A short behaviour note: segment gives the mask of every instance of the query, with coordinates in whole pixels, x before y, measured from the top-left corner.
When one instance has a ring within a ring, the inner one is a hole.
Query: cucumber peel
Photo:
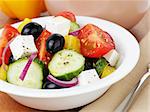
[[[9,65],[7,73],[7,81],[12,84],[14,84],[20,86],[31,88],[35,88],[39,89],[42,88],[43,73],[43,69],[40,64],[34,61],[32,63],[28,71],[24,80],[22,82],[22,79],[21,81],[19,77],[26,64],[28,61],[28,59],[24,59],[26,58],[18,60],[13,63]]]
[[[75,22],[71,22],[71,24],[69,32],[73,32],[79,29],[80,28],[79,24],[78,24]]]
[[[79,75],[84,69],[85,58],[80,54],[72,50],[69,50],[66,49],[62,50],[56,53],[52,59],[48,66],[50,73],[55,77],[62,80],[70,80],[75,77]]]
[[[103,58],[100,58],[96,63],[95,62],[93,66],[94,66],[98,74],[101,75],[104,69],[108,64],[107,60],[106,59],[102,57]]]

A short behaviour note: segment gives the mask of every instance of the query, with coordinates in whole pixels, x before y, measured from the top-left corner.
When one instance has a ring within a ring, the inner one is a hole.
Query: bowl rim
[[[72,96],[83,94],[91,92],[108,87],[118,81],[125,77],[127,74],[131,72],[131,71],[136,65],[139,59],[140,55],[140,50],[139,45],[137,41],[133,35],[131,33],[121,26],[109,21],[102,19],[93,17],[81,16],[77,16],[77,20],[81,20],[86,19],[94,21],[103,22],[107,24],[111,25],[119,30],[128,34],[128,37],[126,37],[133,45],[131,46],[134,46],[134,49],[129,49],[129,52],[127,53],[132,53],[127,55],[129,56],[124,58],[126,59],[123,59],[123,63],[119,66],[115,72],[114,72],[109,76],[91,84],[83,86],[76,86],[71,88],[59,89],[48,90],[42,89],[35,89],[22,87],[14,85],[4,81],[0,80],[0,91],[4,92],[8,94],[25,97],[40,98],[56,98]],[[43,17],[32,19],[34,21],[39,21],[39,19],[44,20],[45,18],[45,20],[50,18],[54,16],[46,16],[48,17]],[[18,23],[12,24],[12,26],[16,26],[21,23],[19,21]],[[129,58],[132,58],[132,63],[128,58],[130,55],[131,57]],[[122,75],[118,75],[116,78],[115,74],[119,74],[122,73]],[[134,56],[133,57],[133,52],[134,52]],[[133,51],[137,51],[135,52]],[[126,65],[125,63],[126,61]],[[99,86],[100,85],[102,86]]]

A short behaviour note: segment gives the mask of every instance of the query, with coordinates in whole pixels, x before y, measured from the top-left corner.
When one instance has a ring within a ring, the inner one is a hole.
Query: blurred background
[[[59,12],[64,10],[71,11],[77,15],[92,16],[102,18],[119,24],[124,27],[128,29],[132,28],[135,24],[139,22],[144,15],[147,10],[149,6],[149,0],[0,0],[0,23],[1,25],[7,22],[15,22],[19,20],[23,20],[25,18],[33,18],[41,16],[50,15],[54,15]],[[43,14],[43,12],[47,12]]]

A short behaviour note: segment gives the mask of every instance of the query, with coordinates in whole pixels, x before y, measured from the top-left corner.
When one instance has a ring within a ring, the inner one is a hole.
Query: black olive
[[[21,35],[33,35],[35,41],[38,37],[39,37],[43,30],[43,27],[39,24],[35,22],[31,22],[27,24],[23,27],[23,28],[21,32]]]
[[[13,63],[15,60],[12,54],[9,59],[9,63]]]
[[[44,76],[43,81],[44,82],[48,81],[47,78],[48,75],[50,74],[48,69],[47,66],[44,66],[43,73],[43,78]]]
[[[46,46],[47,51],[51,53],[55,53],[63,49],[65,42],[65,40],[63,36],[59,34],[54,34],[52,35],[47,39]]]
[[[49,70],[46,65],[45,67],[44,65],[44,73],[43,73],[45,78],[46,77],[49,75]]]
[[[43,85],[43,89],[60,89],[63,88],[47,80]]]
[[[87,70],[95,68],[93,66],[93,65],[97,59],[93,58],[85,58],[85,66],[84,70]]]

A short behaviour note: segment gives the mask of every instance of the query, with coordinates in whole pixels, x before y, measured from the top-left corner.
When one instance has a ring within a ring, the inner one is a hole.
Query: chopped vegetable
[[[75,15],[71,12],[67,11],[63,11],[59,13],[58,12],[57,16],[62,16],[68,19],[73,22],[77,22],[76,21]]]
[[[31,88],[39,89],[42,88],[42,85],[43,81],[42,83],[43,77],[43,70],[39,64],[33,61],[29,68],[27,73],[26,76],[23,81],[19,78],[21,73],[23,70],[28,61],[29,60],[25,58],[23,59],[18,60],[11,64],[9,66],[7,73],[7,79],[9,83],[14,84],[20,86]]]
[[[47,79],[55,84],[59,85],[61,87],[72,87],[78,84],[78,79],[76,78],[74,78],[70,81],[62,81],[57,79],[51,75],[49,75],[48,74]]]
[[[59,79],[66,80],[70,80],[75,77],[79,75],[82,70],[83,72],[84,68],[85,58],[83,56],[76,52],[71,50],[67,50],[66,49],[62,50],[56,53],[50,62],[48,66],[50,73],[55,77]]]
[[[55,84],[55,83],[48,81],[46,81],[43,85],[43,89],[61,89],[63,87],[59,87],[61,86]]]
[[[39,64],[44,71],[45,67],[44,63],[37,58],[37,55],[36,57],[33,61]],[[36,53],[35,53],[31,55],[36,55]]]
[[[81,47],[81,53],[85,56],[91,58],[99,58],[106,54],[107,53],[111,50],[115,48],[115,45],[110,35],[107,33],[103,31],[98,27],[92,24],[88,24],[86,25],[80,30],[78,38],[80,39]]]
[[[0,40],[0,65],[2,65],[2,57],[3,51],[7,44],[10,40],[20,34],[18,33],[20,32],[16,31],[18,30],[9,25],[5,25],[3,30],[2,33]],[[8,49],[5,54],[7,54],[5,58],[5,63],[8,64],[9,64],[9,57],[11,56],[11,52],[10,49]]]
[[[3,51],[2,56],[2,65],[7,64],[9,63],[9,59],[11,56],[8,55],[12,55],[11,54],[11,51],[9,47],[9,46],[14,39],[13,37],[7,44]],[[10,57],[8,59],[8,56]]]
[[[105,67],[109,64],[106,60],[105,58],[100,58],[94,65],[95,68],[98,74],[101,75]]]
[[[64,48],[67,49],[73,50],[79,52],[80,54],[80,40],[76,37],[71,35],[67,35],[66,37],[65,35],[65,44]]]
[[[101,77],[102,78],[103,78],[109,75],[115,71],[115,68],[107,65],[104,69],[102,74]]]
[[[52,55],[48,52],[47,53],[46,46],[46,42],[49,37],[51,34],[49,31],[46,30],[45,29],[36,41],[35,44],[36,42],[36,46],[38,50],[38,59],[44,63],[45,65],[49,65],[48,64],[51,59]]]
[[[80,31],[81,30],[77,30],[73,32],[68,33],[70,34],[68,35],[78,36]]]
[[[27,17],[30,18],[32,18],[39,17],[41,12],[42,12],[44,5],[44,0],[20,0],[22,1],[16,0],[0,0],[0,10],[4,12],[5,14],[11,18],[16,19],[22,20]]]
[[[37,55],[38,54],[34,53],[29,57],[29,59],[27,63],[21,73],[20,77],[18,77],[22,80],[24,80],[25,77],[29,69],[29,68],[31,65],[34,59],[35,59]]]
[[[6,69],[8,69],[8,66],[6,65],[1,65],[0,70],[0,79],[6,81],[7,77],[7,73]],[[4,66],[5,66],[5,67],[4,68]]]
[[[18,30],[21,34],[21,32],[24,26],[32,21],[31,19],[27,18],[25,18],[23,22],[19,25]]]
[[[70,31],[68,32],[73,32],[78,30],[80,28],[79,24],[78,24],[75,22],[71,22]]]

